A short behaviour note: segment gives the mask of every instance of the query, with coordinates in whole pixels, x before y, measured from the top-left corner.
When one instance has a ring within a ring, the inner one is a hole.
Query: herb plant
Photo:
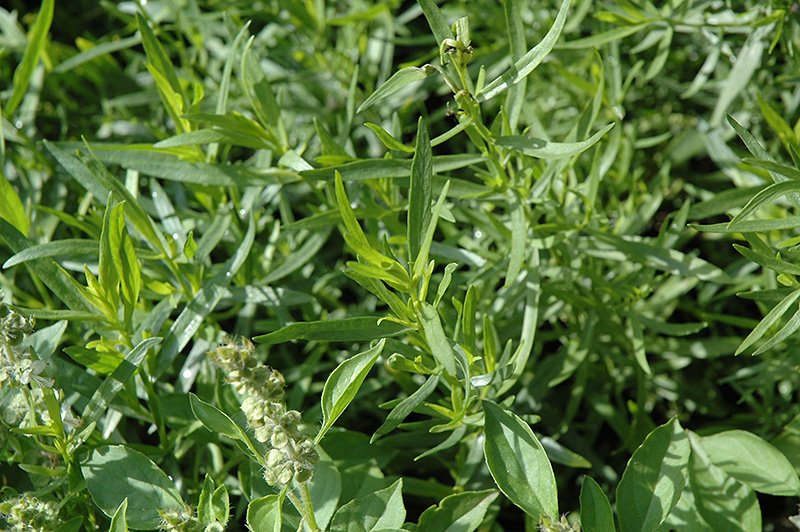
[[[0,455],[3,459],[0,515],[13,531],[135,530],[288,532],[713,531],[792,530],[800,486],[800,431],[798,330],[800,169],[797,3],[626,0],[346,2],[306,1],[76,2],[70,6],[44,0],[36,13],[0,8],[0,251],[4,262],[0,278]]]

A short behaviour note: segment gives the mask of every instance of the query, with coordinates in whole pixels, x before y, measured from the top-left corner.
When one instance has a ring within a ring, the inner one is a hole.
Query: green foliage
[[[15,530],[119,530],[377,532],[569,531],[775,530],[793,514],[800,489],[800,353],[796,334],[800,326],[800,120],[796,78],[800,28],[794,4],[784,1],[735,3],[565,0],[556,2],[302,0],[90,3],[44,0],[34,13],[20,1],[0,10],[0,123],[0,455],[3,459],[0,525]],[[759,493],[774,498],[763,512]]]

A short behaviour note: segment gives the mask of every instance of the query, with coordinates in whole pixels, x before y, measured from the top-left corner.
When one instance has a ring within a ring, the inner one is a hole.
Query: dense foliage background
[[[610,530],[635,530],[793,530],[800,486],[799,312],[800,102],[800,5],[785,1],[573,1],[224,1],[44,2],[38,11],[14,0],[0,11],[0,245],[3,321],[0,389],[3,514],[13,530],[147,529],[188,530],[298,530],[551,530]],[[318,463],[309,483],[299,467],[281,482],[268,457],[276,438],[259,439],[247,398],[303,413],[289,425],[298,443],[315,435]],[[285,391],[266,399],[239,380],[237,356],[243,367],[266,364],[284,375]],[[43,524],[21,515],[22,507],[52,516]],[[144,489],[129,479],[137,467],[143,472]]]

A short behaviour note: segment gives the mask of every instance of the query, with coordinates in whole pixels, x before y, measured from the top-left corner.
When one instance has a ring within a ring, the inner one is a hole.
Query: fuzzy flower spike
[[[246,416],[248,425],[254,432],[256,439],[263,443],[268,443],[273,447],[266,456],[265,480],[271,485],[280,489],[290,483],[293,478],[300,484],[312,479],[314,466],[319,462],[319,456],[311,439],[300,430],[301,414],[294,410],[287,410],[284,401],[285,380],[282,374],[262,364],[254,358],[254,344],[246,338],[237,342],[229,341],[210,353],[211,360],[227,373],[226,381],[232,385],[236,391],[244,396],[241,408]]]

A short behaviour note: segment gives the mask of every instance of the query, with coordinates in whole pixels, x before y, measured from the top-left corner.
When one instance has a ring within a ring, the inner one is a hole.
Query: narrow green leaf
[[[163,236],[158,230],[155,223],[144,210],[136,199],[118,178],[112,175],[101,165],[97,163],[91,168],[77,157],[55,144],[44,141],[46,147],[54,157],[72,176],[75,180],[95,196],[100,202],[106,202],[109,192],[113,192],[115,198],[121,198],[124,202],[126,214],[136,229],[141,233],[154,249],[166,254],[168,246]]]
[[[747,220],[737,223],[736,227],[731,230],[729,222],[705,225],[689,224],[689,227],[702,232],[729,233],[766,232],[776,230],[794,229],[800,227],[800,216],[790,216],[785,218],[758,220]]]
[[[385,339],[381,339],[375,346],[368,350],[358,354],[343,362],[334,370],[328,378],[323,389],[321,400],[323,419],[322,426],[315,439],[315,443],[319,443],[330,428],[354,398],[364,380],[385,346]]]
[[[649,25],[649,23],[641,23],[635,25],[615,28],[606,32],[594,33],[590,36],[565,42],[558,45],[556,49],[571,49],[598,48],[603,45],[614,41],[618,41],[643,29]]]
[[[29,261],[41,258],[45,258],[61,256],[68,256],[71,258],[76,258],[82,256],[97,256],[98,246],[97,242],[84,239],[63,239],[36,245],[25,248],[8,259],[3,265],[4,269]]]
[[[524,136],[510,136],[500,137],[496,140],[498,145],[531,156],[544,159],[557,159],[569,157],[576,155],[586,150],[597,142],[606,133],[614,127],[613,123],[607,125],[591,137],[581,142],[569,143],[563,143],[547,141],[540,139]]]
[[[251,501],[248,506],[246,520],[247,518],[247,525],[251,532],[280,532],[282,527],[282,508],[283,496],[277,494],[273,494],[257,499]]]
[[[418,125],[416,147],[411,170],[407,227],[407,233],[409,257],[416,261],[421,259],[420,252],[425,233],[430,223],[431,215],[432,187],[431,183],[432,175],[432,155],[429,132],[423,118],[419,117]]]
[[[437,505],[431,506],[420,515],[417,532],[474,532],[482,522],[490,504],[497,498],[498,492],[494,490],[486,490],[478,492],[466,492],[454,494],[446,497]]]
[[[728,225],[730,229],[736,229],[738,223],[749,217],[762,207],[768,204],[778,198],[785,195],[800,192],[800,182],[791,180],[775,183],[767,187],[754,196],[736,216],[731,221]]]
[[[345,341],[349,342],[358,341],[367,341],[375,339],[396,336],[410,329],[393,321],[381,320],[377,317],[354,317],[337,320],[328,320],[292,323],[274,332],[254,337],[255,342],[268,344],[268,345],[297,340],[318,341]]]
[[[170,509],[183,510],[184,504],[178,491],[165,473],[151,460],[142,453],[121,445],[99,447],[93,451],[88,461],[81,466],[88,490],[97,506],[109,517],[114,516],[123,501],[127,498],[128,504],[126,515],[128,524],[131,528],[150,530],[156,528],[160,520],[158,510]]]
[[[413,274],[415,278],[419,278],[423,274],[424,270],[428,263],[429,254],[432,246],[435,232],[450,186],[450,181],[447,181],[441,191],[438,199],[432,210],[425,233],[420,245],[419,253],[414,261]]]
[[[83,411],[82,415],[83,425],[87,426],[99,420],[111,403],[113,399],[138,369],[150,349],[161,343],[162,337],[152,337],[142,341],[131,350],[110,376],[105,379],[100,387],[96,390],[91,399]]]
[[[621,532],[652,532],[658,529],[678,502],[687,479],[687,467],[690,451],[690,445],[686,434],[675,418],[653,430],[635,452],[629,461],[617,488],[617,509]]]
[[[508,35],[511,60],[515,63],[521,59],[526,52],[527,48],[523,19],[520,13],[520,0],[508,0],[503,3],[506,27]],[[527,78],[524,78],[510,88],[506,99],[505,108],[508,114],[510,133],[516,130],[522,108],[525,101],[527,83]]]
[[[422,80],[428,77],[427,69],[410,66],[401,69],[393,75],[365,100],[358,108],[356,112],[359,113],[398,91],[402,88],[413,82]]]
[[[789,151],[792,146],[798,146],[798,139],[796,134],[779,112],[775,111],[769,103],[765,101],[761,94],[757,94],[757,100],[763,116],[767,121],[770,126],[777,134],[786,150]]]
[[[450,24],[446,22],[444,15],[434,0],[416,0],[421,8],[426,19],[434,35],[436,42],[438,48],[445,39],[454,39]]]
[[[226,292],[232,278],[238,271],[247,258],[253,243],[255,234],[255,221],[251,212],[247,231],[237,251],[225,264],[220,271],[205,283],[192,300],[182,311],[171,327],[164,340],[164,344],[159,352],[156,364],[151,373],[155,376],[160,376],[168,369],[177,355],[203,325],[205,319],[215,308]]]
[[[724,81],[720,80],[721,90],[709,122],[713,127],[721,125],[726,111],[736,98],[745,88],[755,72],[761,64],[761,57],[766,43],[763,39],[768,35],[773,25],[758,27],[750,33],[745,43],[736,55],[736,61]]]
[[[485,399],[482,403],[485,414],[485,429],[484,451],[486,462],[491,474],[501,491],[516,505],[522,509],[536,522],[543,515],[554,517],[558,516],[557,488],[553,471],[544,449],[527,424],[514,414]]]
[[[21,102],[28,88],[36,66],[47,43],[47,36],[53,19],[55,0],[43,0],[40,9],[32,26],[22,59],[14,72],[12,81],[13,91],[3,110],[3,117],[11,117]]]
[[[99,245],[99,255],[98,280],[102,288],[104,297],[114,310],[118,309],[120,280],[118,274],[119,269],[115,267],[114,261],[118,260],[119,249],[112,247],[114,237],[118,243],[121,239],[118,235],[112,236],[113,229],[120,230],[117,223],[112,230],[111,215],[115,210],[118,216],[122,215],[122,205],[115,205],[113,201],[113,193],[109,193],[103,220],[102,230]]]
[[[714,464],[706,453],[698,437],[690,433],[692,448],[688,471],[691,489],[694,496],[696,509],[712,530],[721,530],[733,532],[758,532],[762,531],[761,512],[754,491],[741,483]]]
[[[141,33],[136,32],[133,36],[117,40],[112,40],[95,45],[90,48],[68,58],[57,65],[53,70],[54,73],[63,74],[81,65],[104,55],[127,49],[142,43]]]
[[[539,309],[539,302],[541,293],[540,260],[538,249],[534,248],[531,253],[525,285],[526,300],[523,315],[522,331],[520,335],[520,341],[510,361],[513,368],[512,374],[503,381],[498,394],[503,394],[513,387],[525,371],[532,350],[536,332],[538,327]],[[491,326],[487,328],[488,316],[484,316],[484,353],[487,360],[491,360],[492,367],[496,358],[496,334]]]
[[[364,125],[374,131],[383,144],[390,150],[401,151],[407,153],[414,153],[415,149],[407,146],[398,141],[379,125],[372,123],[365,123]]]
[[[504,288],[507,288],[513,284],[522,269],[526,249],[527,237],[527,227],[524,204],[515,194],[514,199],[511,205],[511,247],[509,257],[509,261],[505,279]]]
[[[533,71],[552,50],[559,38],[566,21],[567,15],[570,5],[570,0],[563,0],[553,25],[542,40],[509,68],[506,72],[491,82],[477,95],[477,102],[489,100],[523,79]]]
[[[591,468],[592,464],[586,458],[571,450],[552,438],[544,436],[540,438],[540,442],[545,450],[549,460],[553,463],[557,463],[563,465],[574,468]]]
[[[581,530],[584,532],[615,532],[614,520],[611,506],[607,497],[600,486],[592,478],[588,476],[584,476],[580,493],[580,516]]]
[[[425,383],[421,386],[412,394],[401,401],[393,408],[382,425],[377,429],[370,439],[370,443],[374,442],[379,438],[395,429],[412,411],[425,401],[436,388],[439,382],[440,374],[437,373],[428,377]]]
[[[126,497],[120,504],[116,511],[115,511],[110,524],[109,532],[128,532],[127,519],[126,515],[128,504],[128,498]]]
[[[386,488],[349,502],[343,506],[335,513],[331,522],[330,532],[376,532],[389,529],[400,529],[405,521],[406,513],[402,498],[402,488],[403,482],[401,477],[390,486]]]
[[[435,359],[444,369],[448,373],[454,377],[456,374],[456,363],[455,356],[442,327],[438,312],[433,306],[425,302],[420,302],[418,312],[418,320],[431,353]]]
[[[57,295],[60,300],[74,312],[86,312],[99,317],[99,313],[86,299],[65,272],[46,258],[36,258],[28,262],[29,267],[44,284]],[[23,235],[13,226],[5,220],[0,218],[0,237],[12,253],[19,254],[24,250],[33,247],[33,242]]]
[[[783,273],[789,275],[800,275],[800,266],[777,258],[773,256],[758,252],[734,243],[733,247],[741,254],[748,259],[776,272]]]
[[[753,354],[753,356],[757,356],[770,349],[776,346],[785,340],[800,328],[800,310],[798,310],[786,324],[771,338],[756,350]]]
[[[800,479],[786,456],[768,442],[752,433],[740,430],[729,430],[706,437],[699,438],[699,442],[712,463],[740,482],[759,492],[777,496],[797,496],[800,492]]]
[[[4,176],[2,170],[0,170],[0,218],[3,218],[16,228],[22,234],[27,236],[29,228],[29,223],[25,213],[25,209],[19,195],[9,181]]]

